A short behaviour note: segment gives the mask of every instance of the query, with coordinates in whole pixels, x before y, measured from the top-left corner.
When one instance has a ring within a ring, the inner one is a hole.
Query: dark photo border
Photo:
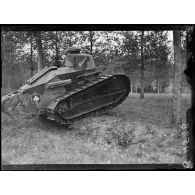
[[[191,108],[188,109],[186,113],[186,120],[189,125],[187,129],[189,137],[189,141],[187,144],[187,161],[183,164],[108,164],[62,164],[39,164],[17,165],[3,165],[1,157],[1,170],[59,170],[74,171],[78,170],[82,171],[91,170],[97,171],[101,170],[108,171],[112,170],[116,171],[139,170],[180,170],[184,171],[189,170],[194,170],[194,147],[195,149],[194,140],[194,106],[195,102],[194,97],[195,78],[194,61],[194,25],[176,24],[178,25],[171,24],[165,25],[154,24],[150,25],[144,24],[135,25],[127,24],[114,24],[116,25],[106,24],[103,25],[99,24],[78,24],[80,25],[72,24],[49,24],[45,25],[27,24],[18,24],[16,25],[9,24],[5,25],[1,25],[1,30],[12,31],[61,31],[75,31],[79,30],[84,31],[84,30],[91,31],[98,31],[105,30],[109,31],[126,30],[136,30],[134,31],[143,30],[186,30],[187,34],[186,59],[186,67],[184,72],[186,76],[187,81],[191,86]],[[1,70],[1,76],[2,74],[2,68]]]

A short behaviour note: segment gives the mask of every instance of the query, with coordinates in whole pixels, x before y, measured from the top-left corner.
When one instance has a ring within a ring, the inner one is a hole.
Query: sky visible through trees
[[[126,73],[129,77],[131,81],[131,92],[140,92],[141,86],[141,31],[43,31],[39,32],[13,31],[2,31],[1,35],[2,45],[2,55],[3,77],[3,87],[17,88],[27,79],[31,76],[31,73],[35,74],[38,70],[45,66],[50,66],[54,65],[59,67],[64,64],[65,56],[68,48],[72,46],[77,46],[81,47],[84,53],[88,53],[93,55],[96,64],[99,70],[108,73],[115,73],[119,72]],[[144,78],[143,87],[145,92],[154,92],[158,93],[167,92],[171,92],[172,88],[173,68],[174,61],[173,54],[173,31],[144,31],[143,46]],[[185,52],[185,33],[183,33],[183,41],[181,47],[183,47]],[[184,81],[184,90],[186,85]],[[185,80],[184,75],[182,80]]]

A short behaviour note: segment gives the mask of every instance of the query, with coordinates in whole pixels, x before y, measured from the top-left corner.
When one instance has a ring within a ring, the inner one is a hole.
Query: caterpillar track
[[[124,75],[105,75],[92,82],[75,89],[71,91],[63,96],[59,97],[52,101],[46,109],[45,113],[48,119],[53,120],[63,125],[72,123],[80,119],[91,116],[104,113],[112,109],[124,101],[127,96],[128,96],[130,88],[130,84],[128,78]]]

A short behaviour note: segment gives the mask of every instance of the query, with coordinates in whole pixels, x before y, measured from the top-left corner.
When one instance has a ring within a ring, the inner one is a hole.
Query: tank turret
[[[68,49],[68,54],[66,56],[65,67],[72,67],[77,70],[88,70],[97,71],[97,69],[92,56],[88,54],[81,53],[81,48],[77,47],[72,47]]]
[[[73,54],[79,54],[81,52],[81,48],[74,46],[72,47],[70,47],[67,51],[68,53]]]

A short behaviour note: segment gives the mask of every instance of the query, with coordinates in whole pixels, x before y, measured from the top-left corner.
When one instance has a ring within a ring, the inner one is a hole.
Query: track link
[[[126,89],[126,90],[125,94],[121,97],[119,101],[112,103],[108,105],[103,106],[97,109],[95,109],[69,119],[63,119],[65,118],[61,117],[61,113],[63,113],[63,109],[60,113],[60,111],[58,108],[62,101],[73,98],[76,95],[80,93],[78,92],[84,92],[89,89],[95,87],[102,82],[106,82],[105,81],[110,79],[113,77],[122,76],[120,75],[107,75],[99,77],[97,80],[96,80],[90,83],[84,85],[78,88],[76,88],[71,91],[70,91],[64,95],[59,97],[52,101],[46,109],[46,114],[48,119],[53,120],[62,125],[71,124],[76,121],[86,117],[96,116],[97,115],[105,113],[110,110],[122,103],[125,100],[129,93],[130,89],[130,84],[128,79],[127,77],[125,85]]]

